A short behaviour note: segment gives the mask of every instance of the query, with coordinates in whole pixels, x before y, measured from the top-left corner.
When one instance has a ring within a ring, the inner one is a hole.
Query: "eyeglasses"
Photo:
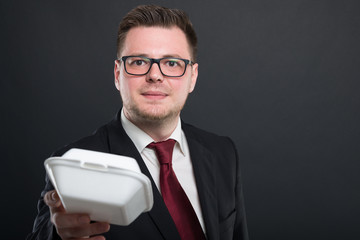
[[[195,63],[191,61],[186,59],[168,57],[156,59],[139,56],[123,56],[120,60],[124,61],[124,68],[127,74],[139,76],[145,75],[149,72],[151,68],[154,63],[158,64],[160,70],[163,75],[169,77],[180,77],[184,75],[186,71],[187,65],[192,65]]]

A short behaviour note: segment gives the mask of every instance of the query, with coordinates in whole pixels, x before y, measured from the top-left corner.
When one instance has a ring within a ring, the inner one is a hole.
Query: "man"
[[[99,222],[91,222],[88,214],[72,214],[66,213],[58,196],[48,178],[38,205],[39,212],[34,225],[34,229],[27,239],[79,239],[90,236],[91,239],[165,239],[248,239],[244,209],[238,157],[233,142],[228,138],[215,135],[201,130],[185,123],[180,120],[180,113],[186,101],[188,94],[194,90],[198,74],[198,66],[196,62],[197,40],[191,23],[184,11],[151,5],[138,7],[129,12],[120,23],[118,35],[118,50],[114,68],[115,84],[121,95],[123,107],[114,120],[99,129],[92,135],[82,139],[56,152],[55,155],[60,156],[69,149],[74,147],[129,156],[137,160],[142,172],[151,179],[154,196],[154,205],[150,212],[141,214],[130,226],[120,226]],[[155,145],[172,142],[170,153],[174,175],[168,188],[171,193],[164,193],[166,182],[162,174],[161,157]],[[182,202],[187,202],[186,208],[182,208]],[[168,201],[176,201],[172,206]],[[175,185],[180,187],[174,192]],[[180,203],[178,197],[183,199]]]

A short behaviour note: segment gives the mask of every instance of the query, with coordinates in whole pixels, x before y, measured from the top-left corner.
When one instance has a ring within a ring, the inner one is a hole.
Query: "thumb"
[[[57,211],[61,210],[58,208],[63,208],[62,205],[61,201],[56,191],[54,190],[51,191],[47,192],[44,197],[44,201],[46,205],[47,205],[53,210],[57,209]]]

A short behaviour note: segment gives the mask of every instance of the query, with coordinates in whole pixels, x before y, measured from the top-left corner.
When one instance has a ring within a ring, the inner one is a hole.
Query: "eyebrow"
[[[161,58],[184,58],[180,56],[181,55],[175,54],[167,54],[160,57]],[[134,53],[136,54],[132,54],[129,56],[139,56],[151,58],[148,54],[144,54],[138,53],[140,54]]]

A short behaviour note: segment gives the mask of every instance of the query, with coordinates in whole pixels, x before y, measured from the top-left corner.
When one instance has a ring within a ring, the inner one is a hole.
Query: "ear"
[[[119,82],[120,72],[121,62],[119,60],[115,60],[114,71],[114,82],[116,87],[120,92],[120,80]]]
[[[198,63],[195,63],[195,64],[190,67],[192,67],[191,80],[190,84],[189,93],[190,93],[194,90],[196,83],[198,75]]]

